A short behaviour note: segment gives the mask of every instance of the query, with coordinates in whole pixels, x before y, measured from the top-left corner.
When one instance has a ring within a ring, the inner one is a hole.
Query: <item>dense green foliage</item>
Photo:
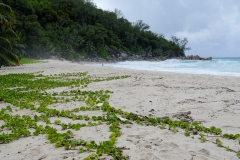
[[[12,10],[9,6],[2,3],[0,3],[0,67],[3,65],[9,65],[11,61],[12,62],[18,63],[18,58],[12,51],[12,44],[16,44],[17,35],[16,34],[12,29],[12,23],[14,19],[14,14]]]
[[[127,19],[123,18],[119,10],[115,10],[115,12],[106,11],[99,9],[89,0],[6,0],[0,0],[2,2],[10,6],[16,15],[16,21],[13,27],[20,38],[20,43],[26,45],[26,52],[25,56],[37,58],[44,58],[50,55],[56,55],[68,59],[73,59],[77,58],[81,55],[92,57],[94,56],[107,57],[109,56],[107,50],[108,48],[116,50],[125,51],[135,54],[143,54],[147,52],[151,52],[153,56],[163,56],[172,57],[185,56],[184,51],[189,48],[186,48],[187,39],[177,39],[167,40],[161,35],[151,32],[148,25],[141,20],[134,23],[129,22]],[[23,56],[23,52],[17,52],[18,56]],[[182,46],[179,42],[184,42]]]

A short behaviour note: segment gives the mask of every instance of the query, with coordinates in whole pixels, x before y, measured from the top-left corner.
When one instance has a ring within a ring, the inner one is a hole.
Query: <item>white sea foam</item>
[[[164,61],[157,62],[141,61],[130,61],[122,62],[114,63],[116,64],[110,63],[104,64],[105,66],[118,67],[131,69],[140,70],[162,71],[171,72],[183,73],[198,74],[223,75],[221,76],[240,76],[240,58],[215,58],[211,61],[189,60],[184,60],[172,59]],[[100,64],[93,64],[96,65],[102,65]]]

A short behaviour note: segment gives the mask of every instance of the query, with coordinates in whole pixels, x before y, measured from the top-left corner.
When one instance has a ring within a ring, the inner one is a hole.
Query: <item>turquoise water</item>
[[[157,62],[139,61],[129,61],[123,62],[104,64],[104,66],[108,66],[115,67],[125,68],[137,70],[145,70],[158,71],[175,72],[180,73],[201,74],[217,75],[226,76],[235,76],[240,77],[240,57],[235,58],[231,57],[233,58],[212,58],[214,59],[210,61],[190,60],[184,60],[172,59],[164,61]],[[97,65],[102,65],[100,64],[94,64]]]

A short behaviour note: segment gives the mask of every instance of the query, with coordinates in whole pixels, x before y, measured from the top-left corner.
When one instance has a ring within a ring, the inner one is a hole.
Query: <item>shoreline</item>
[[[208,127],[215,126],[221,128],[224,133],[231,133],[233,134],[240,133],[240,127],[238,123],[240,120],[240,77],[205,75],[153,71],[135,70],[103,66],[93,66],[83,63],[73,63],[68,61],[48,60],[48,63],[39,63],[20,66],[9,69],[1,69],[0,74],[40,72],[44,75],[64,73],[83,72],[87,71],[89,76],[96,77],[105,77],[123,75],[131,75],[131,77],[124,79],[94,83],[89,84],[84,90],[109,90],[114,92],[110,94],[109,104],[115,108],[147,116],[160,117],[167,116],[171,117],[177,113],[191,111],[190,116],[196,121],[201,121],[203,125]],[[201,143],[198,138],[185,137],[181,131],[174,133],[168,130],[160,130],[159,127],[147,126],[143,126],[135,124],[120,125],[122,134],[121,138],[119,136],[116,146],[121,147],[125,146],[131,150],[124,150],[123,153],[131,157],[129,159],[221,159],[238,159],[234,153],[228,152],[223,148],[219,148],[215,144],[209,143]],[[83,156],[75,151],[66,151],[62,148],[55,149],[53,145],[47,143],[45,136],[34,138],[30,137],[14,141],[8,144],[0,144],[1,155],[0,159],[9,158],[34,159],[44,153],[46,159],[61,159],[64,155],[71,159]],[[108,127],[100,126],[99,134],[89,129],[74,133],[81,137],[87,137],[90,139],[96,137],[97,141],[108,137]],[[236,141],[230,140],[224,140],[223,143],[230,146],[231,149],[238,150],[239,146]],[[70,108],[74,103],[67,103],[65,107]],[[68,88],[59,88],[59,90],[68,90]],[[7,104],[0,103],[1,107]],[[31,145],[24,140],[30,141]],[[213,141],[213,137],[208,139]],[[21,149],[21,153],[17,152]],[[20,145],[19,149],[16,148]]]
[[[39,63],[40,64],[45,63],[50,63],[54,62],[59,63],[66,63],[78,65],[83,65],[91,67],[97,67],[95,68],[101,67],[110,68],[108,69],[124,70],[128,71],[145,72],[149,72],[167,74],[176,74],[191,75],[205,76],[222,77],[227,77],[240,78],[240,76],[224,75],[205,74],[201,73],[198,74],[194,73],[175,72],[173,71],[161,71],[149,70],[133,69],[129,68],[121,67],[105,66],[105,64],[116,64],[112,62],[104,62],[106,63],[100,62],[90,62],[86,61],[74,62],[66,60],[63,61],[59,60],[46,59],[41,61],[44,61]],[[22,68],[23,70],[23,66],[33,65],[35,64],[22,64],[24,65],[16,66],[8,66],[0,68],[0,72],[2,70],[16,70],[16,68]],[[134,61],[137,62],[153,62],[151,61]],[[97,65],[93,65],[95,64],[99,64],[99,66]],[[38,63],[34,63],[37,64],[39,64]],[[131,62],[130,60],[129,62]],[[12,73],[14,73],[13,71]],[[7,72],[6,73],[7,75]]]
[[[103,67],[101,66],[108,67],[122,69],[132,70],[139,71],[144,71],[157,72],[170,73],[183,74],[200,75],[218,76],[221,76],[226,77],[224,76],[231,77],[235,77],[240,78],[240,74],[238,75],[233,75],[233,73],[231,73],[224,75],[221,73],[191,73],[187,71],[178,71],[160,70],[146,69],[142,69],[130,68],[122,66],[117,66],[118,65],[117,63],[119,62],[114,63],[110,62],[101,63],[103,62],[80,62],[80,63],[92,66]],[[140,62],[138,63],[145,62],[150,62],[148,63],[154,62],[152,63],[158,62],[156,61],[146,61],[142,60],[144,61],[127,61],[121,62],[119,63],[130,62]],[[164,61],[157,61],[159,62],[163,62]],[[191,69],[194,70],[194,68]],[[115,64],[116,66],[114,66]]]

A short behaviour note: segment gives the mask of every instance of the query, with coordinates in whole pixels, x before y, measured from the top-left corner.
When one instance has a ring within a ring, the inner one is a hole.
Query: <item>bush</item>
[[[110,57],[109,56],[108,52],[104,49],[101,53],[100,51],[99,57],[106,59]]]

